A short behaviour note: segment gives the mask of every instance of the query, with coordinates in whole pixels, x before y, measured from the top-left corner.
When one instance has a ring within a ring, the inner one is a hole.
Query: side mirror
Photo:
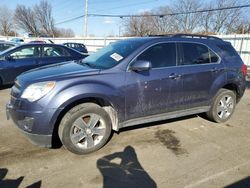
[[[151,62],[142,60],[137,60],[139,61],[135,61],[130,67],[130,70],[134,71],[138,71],[138,72],[142,71],[146,71],[151,69],[152,67],[152,66]]]

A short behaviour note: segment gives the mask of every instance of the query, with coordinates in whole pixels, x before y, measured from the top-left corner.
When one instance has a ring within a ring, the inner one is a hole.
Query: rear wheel
[[[64,116],[59,127],[59,136],[64,146],[70,151],[76,154],[86,154],[97,150],[101,148],[108,140],[111,133],[111,121],[109,116],[107,112],[99,106],[93,103],[84,103],[73,108]]]
[[[230,90],[224,89],[220,89],[216,95],[213,100],[212,105],[210,109],[207,113],[208,118],[213,121],[220,123],[221,122],[226,122],[232,115],[235,109],[236,103],[236,97],[234,92]]]

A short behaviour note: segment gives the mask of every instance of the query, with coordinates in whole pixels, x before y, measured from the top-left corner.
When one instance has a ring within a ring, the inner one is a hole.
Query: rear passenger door
[[[58,63],[70,60],[71,58],[71,56],[63,47],[59,46],[48,46],[44,45],[42,51],[42,57],[39,61],[39,65],[41,66],[48,65],[56,63]]]
[[[135,60],[142,60],[151,62],[153,68],[148,71],[134,72],[136,71],[128,71],[126,74],[126,86],[127,84],[126,93],[126,120],[131,119],[153,115],[159,114],[167,112],[173,111],[179,108],[179,104],[178,99],[180,96],[182,89],[182,82],[179,76],[181,72],[176,65],[176,43],[160,43],[152,46],[140,54]]]
[[[217,79],[222,76],[225,76],[224,71],[224,66],[219,57],[210,49],[206,46],[202,44],[198,43],[193,43],[183,42],[178,44],[178,50],[180,55],[180,59],[178,63],[182,70],[183,89],[181,98],[183,109],[195,108],[196,107],[207,106],[211,97],[211,90]]]

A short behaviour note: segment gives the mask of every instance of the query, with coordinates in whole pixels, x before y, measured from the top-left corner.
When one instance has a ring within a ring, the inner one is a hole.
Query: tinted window
[[[222,51],[223,55],[230,57],[234,56],[238,56],[238,54],[233,47],[229,44],[225,44],[221,45],[217,45]]]
[[[69,55],[63,48],[55,46],[45,46],[43,50],[43,57],[56,57],[65,56],[69,56]]]
[[[180,49],[182,50],[182,54],[183,56],[182,60],[180,64],[183,65],[188,65],[201,64],[205,64],[210,63],[210,54],[208,49],[209,48],[205,46],[200,44],[190,43],[183,43],[181,44],[180,45]]]
[[[40,47],[27,47],[19,49],[9,55],[14,59],[19,59],[30,58],[39,57],[40,55]]]
[[[210,56],[210,62],[213,63],[217,63],[219,59],[218,57],[213,51],[209,50]]]
[[[158,44],[148,49],[139,56],[138,56],[137,60],[143,60],[150,61],[152,65],[152,68],[176,66],[176,48],[174,43],[161,43],[163,44]]]

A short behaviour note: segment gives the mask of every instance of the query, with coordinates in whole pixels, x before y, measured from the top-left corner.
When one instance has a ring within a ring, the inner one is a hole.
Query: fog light
[[[18,123],[19,127],[24,130],[30,132],[32,131],[32,129],[34,122],[34,118],[30,117],[25,117],[24,120],[19,120]]]

